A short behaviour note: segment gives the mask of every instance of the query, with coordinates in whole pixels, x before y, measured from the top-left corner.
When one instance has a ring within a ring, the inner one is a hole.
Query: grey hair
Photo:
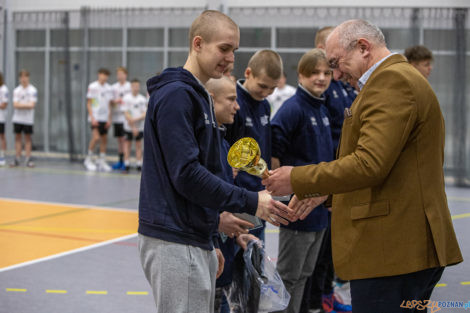
[[[380,46],[386,46],[385,38],[381,30],[377,26],[373,24],[368,21],[360,19],[356,19],[347,21],[339,25],[337,30],[339,35],[339,41],[342,47],[347,50],[351,50],[355,45],[355,41],[360,38],[364,38],[369,40],[374,43]]]

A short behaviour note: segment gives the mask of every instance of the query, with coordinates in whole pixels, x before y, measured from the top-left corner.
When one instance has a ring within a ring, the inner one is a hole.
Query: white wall
[[[465,7],[470,8],[470,0],[395,0],[391,1],[375,0],[290,0],[170,0],[98,0],[5,0],[5,8],[11,11],[42,11],[65,10],[78,10],[81,6],[100,7],[168,7],[200,7],[219,8],[221,3],[231,7],[323,7],[327,6],[352,7]]]

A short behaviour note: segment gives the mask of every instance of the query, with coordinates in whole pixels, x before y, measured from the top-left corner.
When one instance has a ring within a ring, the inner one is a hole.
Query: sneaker
[[[120,161],[116,162],[116,163],[112,165],[112,169],[115,170],[122,170],[122,169],[124,165],[124,163]]]
[[[112,168],[108,165],[104,159],[100,159],[98,162],[98,170],[101,172],[111,172],[112,170]]]
[[[142,166],[137,166],[136,168],[138,172],[141,172],[142,170]]]
[[[12,163],[9,164],[9,167],[16,167],[20,165],[20,163],[19,159],[15,158]]]
[[[6,165],[6,161],[4,157],[0,157],[0,166],[5,166]]]
[[[336,313],[336,311],[334,309],[334,304],[333,293],[332,293],[328,295],[322,295],[322,305],[324,312],[329,313]]]
[[[118,169],[121,171],[128,171],[128,169],[123,161],[121,168]]]
[[[338,307],[339,311],[339,307],[336,303],[344,305],[346,305],[347,306],[343,308],[345,312],[351,311],[351,301],[350,286],[349,282],[342,283],[338,282],[335,282],[334,293],[334,308]]]
[[[84,165],[88,172],[89,171],[93,171],[93,172],[97,170],[97,166],[96,165],[91,158],[91,157],[88,156],[85,158]]]
[[[30,161],[32,160],[28,158],[25,160],[25,166],[29,168],[33,168],[35,166],[34,162]]]

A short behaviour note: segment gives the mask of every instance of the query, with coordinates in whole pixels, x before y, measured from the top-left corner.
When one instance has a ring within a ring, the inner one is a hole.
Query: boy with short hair
[[[124,163],[126,172],[130,170],[130,157],[132,145],[132,140],[135,140],[136,154],[136,167],[138,171],[141,171],[142,165],[142,143],[144,123],[147,107],[147,100],[144,96],[140,94],[140,81],[134,78],[131,82],[131,93],[126,95],[122,99],[122,110],[124,113],[125,118],[123,126],[126,138],[124,153]]]
[[[280,55],[271,50],[260,50],[253,55],[250,59],[244,74],[246,79],[237,81],[237,98],[240,108],[235,117],[234,123],[230,125],[226,125],[227,129],[226,139],[231,145],[241,138],[246,137],[252,137],[258,142],[261,152],[261,156],[266,162],[269,169],[271,166],[271,129],[270,118],[271,110],[269,102],[266,99],[274,90],[277,86],[283,71],[282,61]],[[261,183],[261,178],[254,176],[240,170],[235,180],[236,185],[243,187],[251,191],[260,191],[266,189]],[[264,241],[264,227],[255,230],[253,234]]]
[[[298,64],[298,78],[299,84],[295,95],[287,100],[281,107],[272,121],[273,141],[273,169],[284,165],[297,166],[331,161],[334,159],[333,144],[324,93],[329,86],[332,78],[332,72],[327,63],[327,59],[324,51],[320,49],[312,49],[303,55]],[[291,297],[290,303],[285,312],[292,313],[299,313],[306,282],[309,276],[313,273],[325,230],[328,224],[328,213],[323,204],[319,204],[305,219],[297,221],[280,228],[279,241],[279,255],[277,265],[277,269]]]
[[[5,160],[6,142],[5,133],[4,135],[5,129],[6,117],[7,113],[8,97],[8,89],[4,83],[3,75],[0,72],[0,166],[5,166],[6,162]]]
[[[100,68],[98,71],[98,80],[92,83],[88,86],[87,101],[88,121],[90,122],[92,131],[92,137],[89,144],[87,157],[85,158],[84,165],[88,171],[102,171],[107,172],[111,171],[111,167],[107,164],[105,159],[107,144],[107,133],[111,123],[111,102],[113,98],[113,92],[111,86],[107,83],[110,73],[108,69],[104,68]],[[95,165],[93,151],[99,141],[100,153],[97,163]]]
[[[37,101],[37,90],[34,86],[30,84],[30,73],[24,69],[19,72],[19,80],[20,82],[19,86],[14,89],[13,96],[13,101],[14,111],[12,119],[15,136],[15,144],[16,156],[11,166],[14,167],[19,166],[22,150],[22,133],[24,134],[25,144],[25,152],[26,156],[25,163],[26,167],[34,167],[34,163],[31,161],[32,139],[34,120],[34,111]]]
[[[405,57],[407,58],[409,63],[415,67],[424,77],[428,79],[433,67],[433,55],[431,51],[426,47],[422,45],[416,45],[407,48],[404,53]]]
[[[117,67],[116,74],[117,82],[112,85],[114,96],[112,104],[112,119],[114,131],[114,137],[117,138],[118,143],[118,147],[119,161],[112,166],[113,169],[118,170],[125,170],[124,158],[125,148],[126,143],[124,126],[125,120],[124,111],[121,107],[123,104],[123,100],[124,96],[131,93],[131,84],[127,81],[127,77],[128,73],[126,67]]]
[[[217,223],[220,210],[230,210],[234,212],[245,212],[270,221],[277,226],[291,218],[292,210],[281,203],[273,200],[267,192],[251,192],[225,182],[220,157],[220,133],[214,117],[213,102],[204,85],[211,78],[220,78],[226,69],[234,60],[234,52],[239,46],[239,30],[237,24],[222,12],[207,10],[197,17],[191,25],[189,33],[190,52],[183,68],[167,68],[161,75],[151,78],[147,83],[150,98],[144,128],[144,161],[140,189],[139,214],[139,249],[143,270],[152,288],[158,313],[210,313],[214,312],[215,280],[222,273],[224,260],[221,251],[217,249],[218,241]]]

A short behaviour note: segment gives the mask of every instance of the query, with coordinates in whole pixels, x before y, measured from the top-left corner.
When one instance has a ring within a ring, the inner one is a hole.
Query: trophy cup
[[[256,140],[250,137],[244,137],[235,142],[231,147],[228,153],[227,160],[230,166],[241,170],[245,171],[250,174],[264,179],[269,176],[267,165],[265,161],[261,157],[261,152],[258,144]]]

